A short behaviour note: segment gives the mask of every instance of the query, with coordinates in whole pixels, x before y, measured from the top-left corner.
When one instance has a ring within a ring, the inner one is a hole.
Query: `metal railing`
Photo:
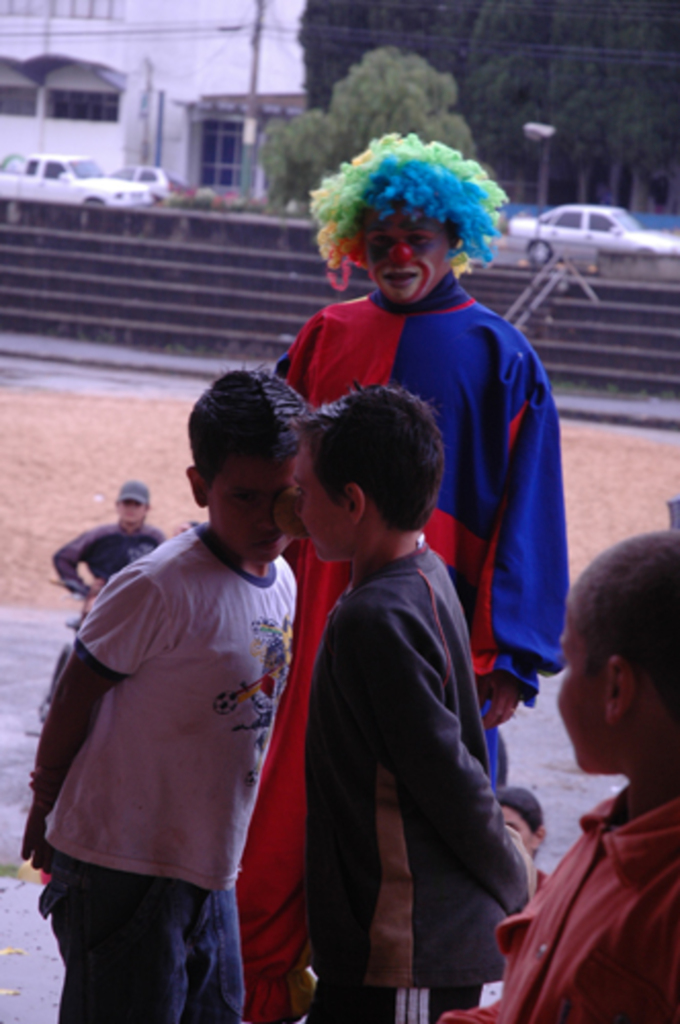
[[[592,302],[599,303],[600,299],[570,259],[555,252],[533,278],[528,286],[505,313],[504,318],[519,328],[524,326],[560,284],[577,283]]]

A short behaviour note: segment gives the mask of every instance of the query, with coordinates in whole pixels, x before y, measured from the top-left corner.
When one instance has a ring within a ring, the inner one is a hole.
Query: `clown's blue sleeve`
[[[538,689],[538,673],[559,670],[559,641],[563,623],[568,577],[558,418],[547,376],[531,346],[519,331],[472,299],[438,313],[404,318],[392,377],[434,405],[445,445],[445,469],[438,505],[426,529],[427,540],[447,564],[468,621],[476,674],[505,668],[520,680],[522,697],[529,700]]]
[[[563,627],[568,579],[565,517],[562,481],[558,417],[549,387],[546,383],[537,386],[510,423],[508,472],[505,490],[479,582],[471,632],[476,671],[480,674],[497,669],[507,669],[521,681],[523,699],[530,699],[538,690],[537,671],[555,672],[560,669],[559,640]]]

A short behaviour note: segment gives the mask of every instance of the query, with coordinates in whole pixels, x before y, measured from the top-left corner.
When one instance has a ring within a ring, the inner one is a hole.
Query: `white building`
[[[0,0],[0,165],[7,156],[41,152],[80,153],[93,156],[107,173],[129,164],[158,163],[191,183],[231,191],[240,187],[242,137],[250,79],[257,0]],[[302,52],[297,39],[304,0],[265,0],[258,77],[258,139],[269,116],[295,116],[304,106]],[[256,192],[262,189],[262,171],[256,174]]]

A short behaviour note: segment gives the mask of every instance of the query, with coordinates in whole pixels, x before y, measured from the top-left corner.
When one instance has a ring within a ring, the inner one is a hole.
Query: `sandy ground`
[[[54,551],[83,530],[115,519],[114,505],[120,484],[128,478],[141,478],[151,489],[152,511],[148,520],[168,533],[187,518],[202,518],[193,503],[184,472],[190,461],[186,424],[191,403],[183,400],[93,397],[73,394],[4,391],[0,391],[0,475],[3,483],[0,501],[0,530],[5,541],[0,552],[0,605],[29,605],[35,608],[70,608],[73,602],[63,590],[49,583],[56,577],[50,560]]]
[[[191,402],[173,398],[94,397],[86,395],[0,390],[0,480],[0,529],[4,542],[0,551],[0,604],[70,610],[71,599],[49,581],[54,577],[50,556],[58,547],[83,530],[114,519],[113,507],[120,482],[132,476],[148,482],[153,497],[150,521],[169,533],[186,518],[201,518],[191,498],[184,472],[190,458],[185,428]],[[594,427],[567,423],[562,427],[565,486],[572,576],[578,573],[599,551],[625,536],[668,526],[667,500],[680,490],[680,446]]]

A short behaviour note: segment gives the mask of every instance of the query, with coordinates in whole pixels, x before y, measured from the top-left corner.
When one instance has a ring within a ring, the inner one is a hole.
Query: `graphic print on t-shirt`
[[[252,623],[254,637],[250,646],[250,652],[263,666],[265,673],[252,683],[242,682],[236,690],[220,692],[213,702],[213,709],[218,714],[227,715],[239,708],[245,701],[249,701],[254,714],[252,721],[235,725],[233,731],[255,730],[255,746],[258,753],[257,764],[246,774],[245,783],[250,786],[257,783],[277,705],[286,683],[291,659],[292,637],[292,623],[287,615],[281,625],[271,619],[261,618]]]
[[[150,553],[158,546],[154,542],[146,539],[141,539],[135,544],[130,544],[127,550],[126,555],[129,564]]]

